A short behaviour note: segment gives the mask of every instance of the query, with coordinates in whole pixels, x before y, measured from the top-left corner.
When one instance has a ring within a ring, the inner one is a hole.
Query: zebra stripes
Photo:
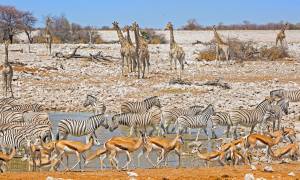
[[[277,128],[279,131],[280,127],[280,123],[283,116],[288,114],[289,101],[287,99],[283,98],[281,98],[276,104],[272,104],[269,111],[265,114],[265,118],[264,116],[265,121],[269,121],[273,122],[273,132],[275,129],[276,120],[278,123]]]
[[[227,128],[226,135],[228,138],[229,136],[230,129],[233,125],[232,121],[230,117],[230,114],[225,112],[216,112],[215,114],[211,116],[211,120],[213,125],[213,128],[215,128],[215,125],[224,126],[228,127]]]
[[[4,147],[10,148],[15,147],[19,149],[19,148],[26,147],[27,139],[27,138],[21,131],[12,129],[13,130],[8,130],[1,132],[0,133],[0,144],[2,148],[6,148]]]
[[[9,109],[10,111],[21,112],[30,112],[28,111],[35,112],[39,112],[43,110],[43,105],[42,105],[35,103],[33,104],[28,104],[16,105],[12,105],[10,109]]]
[[[133,132],[133,130],[137,131],[137,128],[143,128],[146,134],[146,129],[149,125],[153,128],[150,133],[150,136],[156,129],[157,131],[161,124],[161,113],[160,109],[156,108],[151,108],[148,112],[140,113],[123,113],[115,115],[112,118],[111,126],[110,127],[110,131],[112,131],[116,129],[120,125],[131,127],[129,135],[131,136]]]
[[[300,89],[298,90],[289,90],[289,91],[282,89],[276,89],[278,90],[274,90],[270,92],[270,96],[273,97],[277,96],[281,98],[285,98],[291,102],[299,102],[300,100]]]
[[[204,130],[205,134],[209,137],[206,130],[208,122],[213,114],[214,114],[214,109],[213,105],[209,104],[199,115],[193,116],[181,116],[177,119],[176,123],[177,129],[177,134],[182,134],[183,130],[186,128],[199,128],[196,139],[197,142],[200,132],[200,128]]]
[[[161,108],[161,106],[159,98],[157,96],[153,96],[153,97],[148,98],[141,102],[126,102],[121,105],[121,113],[139,113],[146,112],[151,108],[154,106]]]
[[[0,124],[3,124],[15,122],[24,122],[23,114],[19,112],[7,111],[3,111],[5,112],[0,112]]]
[[[61,139],[58,137],[62,136],[61,140],[62,139],[66,139],[69,134],[73,135],[74,136],[82,136],[86,135],[91,134],[95,137],[96,137],[95,132],[100,126],[102,126],[107,129],[109,126],[107,120],[107,118],[103,115],[105,114],[100,114],[92,116],[90,118],[86,120],[82,120],[66,119],[60,121],[58,125],[58,132],[56,138],[57,140]]]
[[[24,113],[23,115],[25,123],[30,124],[46,124],[50,126],[52,125],[51,121],[50,121],[48,113],[40,112],[31,112],[27,113]]]
[[[248,110],[250,109],[242,109],[236,110],[231,112],[230,115],[232,122],[235,127],[234,131],[234,135],[237,136],[236,131],[239,125],[241,125],[247,127],[251,127],[250,133],[252,133],[257,123],[262,123],[265,115],[267,111],[269,111],[271,107],[271,103],[273,102],[273,98],[269,98],[269,97],[263,101],[254,109]]]
[[[15,101],[15,98],[11,97],[7,98],[1,98],[0,100],[0,104],[3,105],[7,104],[10,105]]]
[[[106,105],[105,107],[104,103],[98,102],[97,98],[96,97],[91,95],[87,95],[86,99],[83,105],[85,107],[92,106],[94,108],[94,112],[95,116],[97,114],[104,114],[106,110]]]
[[[201,106],[196,105],[185,109],[183,108],[174,108],[167,110],[163,111],[162,118],[162,119],[164,122],[164,129],[168,132],[169,127],[172,122],[175,123],[179,116],[184,116],[182,115],[189,116],[194,116],[201,112],[201,110],[204,108]],[[174,128],[171,130],[174,131],[175,129],[175,125]]]

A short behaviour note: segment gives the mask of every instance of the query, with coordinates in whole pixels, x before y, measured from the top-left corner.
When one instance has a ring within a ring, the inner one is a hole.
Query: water
[[[56,135],[57,133],[57,127],[60,120],[69,118],[77,120],[82,120],[87,119],[94,114],[89,113],[75,112],[70,113],[60,112],[52,112],[48,114],[52,124],[53,134]],[[86,154],[87,155],[93,151],[103,146],[104,143],[109,139],[115,136],[128,136],[129,129],[124,127],[120,127],[111,133],[108,129],[101,127],[95,132],[101,144],[102,145],[98,146],[94,145]],[[204,164],[198,160],[198,159],[192,156],[182,156],[181,163],[181,167],[192,167],[202,165]],[[196,138],[197,131],[193,130],[191,135],[185,135],[184,138],[185,144],[183,150],[185,152],[189,152],[192,150],[187,148],[187,144]],[[168,167],[176,167],[178,164],[178,159],[177,155],[173,152],[171,152],[168,157]],[[96,170],[100,169],[99,159],[97,158],[90,162],[86,167],[85,165],[85,170]],[[210,143],[206,141],[207,138],[202,131],[200,139],[206,139],[202,141],[206,144],[206,148],[210,151],[216,147],[212,140]],[[141,148],[137,151],[132,154],[132,162],[129,167],[132,168],[137,167],[138,163],[137,162],[137,156],[141,150]],[[140,168],[152,168],[152,165],[146,160],[143,155],[141,158]],[[118,157],[119,163],[119,167],[123,166],[127,160],[125,153],[121,153]],[[68,138],[70,140],[79,141],[85,143],[86,139],[86,136],[78,137],[69,135]],[[69,158],[69,167],[72,167],[77,161],[76,155],[71,155]],[[156,162],[157,157],[157,153],[151,151],[150,157],[153,162]],[[104,169],[111,168],[108,159],[104,159]],[[218,137],[222,134],[223,130],[217,128],[216,133]],[[174,137],[174,133],[173,135],[167,135],[171,138]],[[208,131],[210,137],[212,132]],[[78,171],[79,166],[75,167]]]

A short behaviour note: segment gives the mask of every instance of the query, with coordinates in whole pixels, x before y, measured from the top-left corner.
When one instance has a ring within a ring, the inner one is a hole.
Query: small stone
[[[256,166],[255,165],[251,165],[251,170],[257,170]]]
[[[255,180],[255,178],[253,174],[251,173],[249,173],[245,175],[244,180]]]
[[[264,169],[265,172],[274,172],[273,168],[271,167],[273,166],[265,166]]]
[[[295,173],[294,172],[290,172],[289,174],[288,172],[288,176],[295,176]]]

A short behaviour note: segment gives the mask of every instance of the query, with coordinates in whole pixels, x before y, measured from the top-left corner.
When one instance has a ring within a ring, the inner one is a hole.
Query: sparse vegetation
[[[163,44],[167,43],[166,39],[165,39],[164,35],[160,34],[156,34],[156,32],[152,29],[146,29],[142,31],[141,32],[142,36],[144,36],[149,42],[149,44]]]

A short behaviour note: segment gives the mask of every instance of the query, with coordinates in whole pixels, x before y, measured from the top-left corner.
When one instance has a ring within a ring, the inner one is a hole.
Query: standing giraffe
[[[50,28],[50,27],[53,22],[50,17],[47,17],[46,21],[45,34],[46,42],[46,46],[49,51],[49,55],[51,55],[52,42],[53,38],[52,40],[52,34]]]
[[[148,72],[149,74],[149,68],[150,64],[149,60],[150,58],[150,54],[148,48],[148,44],[146,40],[141,36],[140,37],[139,30],[139,26],[135,21],[132,25],[132,31],[133,29],[135,36],[136,48],[136,52],[138,59],[137,57],[138,67],[138,78],[140,78],[140,71],[142,70],[142,78],[146,77],[145,76],[145,69],[147,65]],[[142,67],[143,69],[141,69]]]
[[[285,40],[286,36],[285,35],[285,31],[288,26],[288,23],[287,23],[283,26],[282,27],[280,31],[277,35],[276,40],[276,47],[278,43],[278,42],[279,40],[282,48],[283,46],[283,40]]]
[[[128,39],[127,40],[130,45],[133,45],[130,35],[130,26],[126,25],[125,27],[124,25],[123,32],[127,34],[126,38],[124,39]]]
[[[180,67],[180,77],[179,77],[181,80],[182,72],[184,69],[185,53],[182,47],[179,46],[175,41],[173,31],[173,26],[171,22],[169,22],[166,26],[165,30],[169,30],[170,32],[170,50],[169,55],[170,65],[170,69],[172,69],[172,64],[174,60],[175,68],[176,71],[177,69],[177,60],[179,61]]]
[[[8,50],[9,42],[7,39],[5,42],[5,60],[3,66],[2,72],[3,82],[3,92],[5,97],[7,97],[7,95],[8,89],[11,93],[11,97],[15,97],[13,96],[12,83],[13,73],[13,69],[8,60]]]
[[[216,43],[216,60],[220,60],[220,56],[221,50],[224,52],[226,60],[228,61],[229,59],[229,45],[223,41],[217,32],[216,29],[215,24],[213,27],[214,34],[214,38]]]
[[[124,75],[124,61],[126,60],[127,65],[128,67],[128,71],[132,71],[131,72],[135,69],[136,59],[137,57],[134,46],[129,44],[129,43],[124,37],[118,24],[118,22],[113,22],[113,27],[117,32],[117,33],[121,46],[120,52],[122,61],[122,75]]]

